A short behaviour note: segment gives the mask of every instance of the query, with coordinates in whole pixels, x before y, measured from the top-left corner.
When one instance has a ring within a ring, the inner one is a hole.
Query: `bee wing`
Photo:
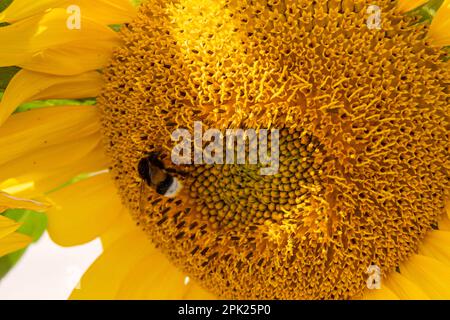
[[[147,192],[147,184],[143,179],[141,182],[140,190],[139,209],[139,210],[141,214],[145,214],[146,202],[148,201]]]

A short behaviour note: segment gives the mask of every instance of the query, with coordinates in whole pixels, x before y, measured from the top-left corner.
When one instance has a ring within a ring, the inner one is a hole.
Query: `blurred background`
[[[0,300],[27,299],[35,299],[39,300],[48,299],[63,300],[67,299],[72,291],[77,285],[81,277],[95,259],[101,254],[102,250],[101,241],[97,239],[85,245],[74,247],[64,248],[53,243],[45,231],[38,241],[29,246],[22,256],[3,278],[0,279]]]

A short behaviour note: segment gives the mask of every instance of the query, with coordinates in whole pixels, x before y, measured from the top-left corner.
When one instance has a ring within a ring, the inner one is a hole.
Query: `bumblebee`
[[[159,194],[166,197],[174,197],[180,192],[182,188],[182,184],[180,180],[174,175],[177,174],[183,175],[183,173],[172,169],[166,168],[162,161],[160,159],[160,154],[156,152],[152,152],[147,156],[139,161],[138,167],[138,171],[139,175],[147,185],[155,190]]]

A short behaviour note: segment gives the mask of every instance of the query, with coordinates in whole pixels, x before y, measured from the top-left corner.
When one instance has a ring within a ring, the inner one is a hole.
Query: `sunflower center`
[[[214,0],[209,1],[187,0],[168,1],[150,0],[142,5],[137,19],[121,31],[124,45],[116,50],[110,67],[105,71],[106,85],[98,100],[107,152],[112,161],[111,170],[124,203],[140,226],[173,263],[214,293],[224,298],[269,299],[351,298],[360,296],[366,288],[368,267],[376,265],[385,276],[417,250],[421,240],[430,229],[438,227],[449,185],[448,133],[450,128],[448,96],[449,70],[438,50],[426,46],[426,32],[414,17],[399,15],[392,1],[378,1],[383,17],[381,30],[367,28],[367,1],[258,0],[254,1]],[[191,130],[196,120],[218,130],[247,128],[280,130],[280,162],[278,174],[270,176],[257,175],[259,166],[253,164],[175,165],[169,160],[174,146],[171,136],[177,128]],[[164,165],[184,186],[176,198],[162,196],[139,176],[138,163],[150,154],[159,154]]]
[[[323,156],[317,139],[303,131],[283,129],[280,133],[280,155],[278,172],[274,175],[260,175],[260,166],[254,164],[218,165],[197,166],[191,174],[192,178],[190,182],[190,196],[197,204],[196,209],[201,215],[204,220],[209,221],[214,229],[230,229],[243,228],[250,225],[261,225],[267,221],[274,222],[290,217],[292,209],[303,204],[310,196],[310,189],[321,189],[320,178],[322,174],[321,163]],[[249,148],[248,142],[245,148]]]

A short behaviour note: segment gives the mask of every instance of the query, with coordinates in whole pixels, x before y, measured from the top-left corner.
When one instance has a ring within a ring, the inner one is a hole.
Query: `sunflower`
[[[85,274],[70,298],[77,299],[179,299],[238,298],[255,299],[450,299],[449,88],[450,77],[445,46],[450,44],[450,0],[443,1],[430,26],[411,11],[427,1],[376,1],[375,10],[372,1],[209,0],[145,1],[137,10],[125,0],[101,0],[97,1],[15,0],[0,16],[1,66],[17,66],[21,68],[8,85],[0,105],[0,190],[33,199],[44,197],[54,206],[47,210],[49,234],[55,242],[66,247],[81,244],[100,236],[105,251]],[[257,176],[255,164],[176,166],[167,160],[174,145],[170,133],[179,128],[191,128],[196,120],[212,128],[280,128],[280,172],[271,176]],[[174,198],[163,197],[144,184],[137,169],[139,161],[153,151],[159,153],[166,166],[185,171],[182,192]],[[63,106],[42,108],[12,114],[22,102],[43,99],[80,99],[96,97],[96,106]],[[381,289],[367,290],[368,267],[377,266],[382,276]],[[74,4],[79,10],[79,28],[66,28]],[[379,9],[379,28],[368,28],[368,17]],[[122,24],[120,33],[112,31]]]

